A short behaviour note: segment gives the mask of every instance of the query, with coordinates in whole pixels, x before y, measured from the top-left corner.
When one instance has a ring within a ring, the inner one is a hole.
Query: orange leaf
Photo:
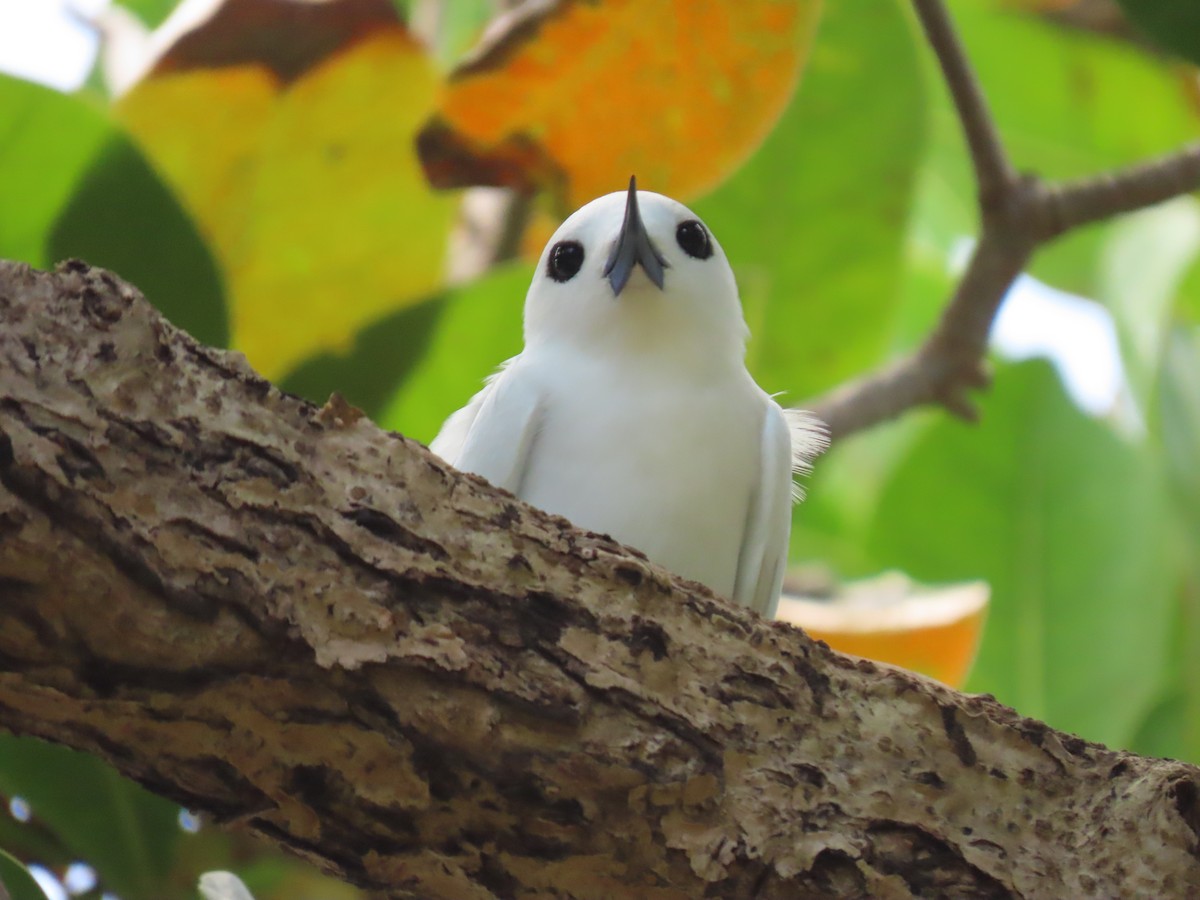
[[[440,111],[423,129],[417,146],[430,181],[437,186],[498,185],[527,190],[551,186],[569,208],[621,187],[633,173],[646,188],[686,199],[712,188],[749,156],[773,127],[794,89],[817,22],[821,0],[679,0],[654,4],[641,0],[563,1],[531,5],[534,12],[505,19],[479,55],[452,75],[441,98]]]
[[[834,601],[821,601],[786,595],[781,598],[777,618],[802,627],[812,638],[823,640],[835,650],[891,664],[923,673],[959,689],[964,683],[977,653],[990,592],[986,583],[973,582],[937,588],[922,588],[912,585],[906,577],[895,572],[852,584]]]
[[[319,3],[276,0],[225,0],[205,24],[182,35],[118,104],[118,114],[190,209],[222,266],[230,297],[233,342],[265,376],[278,378],[315,353],[342,350],[360,329],[393,310],[426,297],[442,285],[445,249],[456,197],[429,189],[412,148],[415,134],[432,109],[438,82],[432,63],[399,21],[390,0],[325,0]]]

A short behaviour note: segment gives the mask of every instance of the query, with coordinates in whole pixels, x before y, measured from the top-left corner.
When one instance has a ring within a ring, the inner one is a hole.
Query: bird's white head
[[[705,224],[689,208],[666,196],[637,189],[633,177],[628,190],[599,197],[574,213],[559,227],[543,252],[525,304],[525,343],[530,351],[545,343],[578,352],[619,353],[626,359],[643,351],[659,356],[694,356],[711,364],[723,360],[742,361],[746,331],[733,273],[722,249]]]

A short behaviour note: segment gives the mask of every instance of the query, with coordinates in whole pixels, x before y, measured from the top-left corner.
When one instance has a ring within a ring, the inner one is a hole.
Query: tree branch
[[[829,426],[831,441],[870,427],[917,406],[937,404],[972,422],[977,416],[967,391],[987,386],[989,378],[983,364],[990,324],[1012,281],[1019,274],[1029,257],[1029,246],[984,237],[974,249],[966,271],[934,332],[916,353],[880,372],[847,384],[812,404],[815,414]]]
[[[1077,181],[1049,185],[1046,189],[1044,222],[1041,240],[1049,240],[1069,230],[1159,203],[1200,188],[1200,142],[1194,142],[1176,153],[1106,174]]]
[[[986,206],[988,198],[1002,193],[1018,179],[1004,149],[977,78],[967,59],[964,49],[942,0],[914,0],[914,6],[928,40],[936,55],[961,122],[970,153],[981,201]]]
[[[1200,769],[1104,749],[1023,718],[989,698],[964,696],[917,676],[838,655],[789,626],[762,621],[600,536],[584,533],[442,463],[414,442],[380,431],[343,403],[318,409],[261,381],[238,355],[204,348],[166,323],[127,284],[76,262],[49,276],[0,262],[0,727],[94,752],[155,791],[285,846],[341,877],[396,897],[482,898],[553,894],[565,898],[1042,896],[1050,889],[1071,896],[1183,896],[1200,892]]]
[[[1200,189],[1200,143],[1192,144],[1172,155],[1115,172],[1067,183],[1046,183],[1033,176],[1016,176],[1006,155],[982,93],[942,0],[913,0],[932,50],[936,53],[958,113],[975,172],[982,231],[966,271],[932,335],[913,355],[805,404],[827,423],[834,440],[883,422],[915,407],[937,404],[963,419],[974,420],[978,415],[969,393],[989,383],[984,364],[991,325],[1009,288],[1039,247],[1070,230]]]

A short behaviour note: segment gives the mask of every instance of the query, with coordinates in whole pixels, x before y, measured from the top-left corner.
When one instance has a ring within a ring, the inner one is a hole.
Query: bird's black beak
[[[603,271],[611,286],[615,297],[619,296],[631,276],[635,265],[640,264],[649,278],[659,289],[663,288],[666,262],[650,240],[639,213],[637,197],[636,178],[631,176],[623,224]]]

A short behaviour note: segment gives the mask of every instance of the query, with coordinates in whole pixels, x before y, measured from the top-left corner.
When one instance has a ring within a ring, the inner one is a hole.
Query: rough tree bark
[[[500,897],[1168,897],[1200,894],[1200,769],[1107,750],[1021,717],[987,697],[961,695],[917,676],[837,655],[792,627],[765,621],[657,568],[604,537],[581,532],[443,464],[414,442],[381,431],[341,403],[318,409],[259,379],[236,354],[203,348],[160,318],[130,286],[76,262],[51,275],[0,263],[0,727],[94,752],[153,790],[280,843],[346,879],[401,897],[466,899]]]

